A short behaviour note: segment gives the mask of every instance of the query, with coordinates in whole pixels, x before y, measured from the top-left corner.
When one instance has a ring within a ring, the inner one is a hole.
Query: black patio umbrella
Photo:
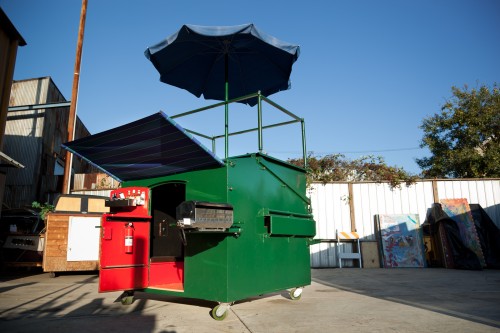
[[[160,81],[184,89],[199,97],[203,95],[205,99],[225,101],[261,91],[262,95],[267,96],[290,88],[290,76],[293,64],[299,56],[299,46],[286,43],[259,30],[252,24],[234,26],[207,26],[183,25],[181,29],[161,42],[146,49],[145,55],[153,64],[160,74]],[[253,106],[258,102],[254,97],[240,102]]]

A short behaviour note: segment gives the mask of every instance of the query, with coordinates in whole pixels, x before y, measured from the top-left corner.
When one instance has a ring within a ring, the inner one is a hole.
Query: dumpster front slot
[[[272,235],[286,236],[290,236],[313,237],[315,234],[315,224],[314,220],[307,218],[303,218],[291,216],[269,215],[265,217],[265,223],[268,228],[268,232]]]

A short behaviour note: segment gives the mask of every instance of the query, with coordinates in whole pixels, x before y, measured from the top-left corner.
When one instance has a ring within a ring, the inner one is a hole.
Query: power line
[[[340,152],[341,154],[360,153],[370,153],[387,152],[404,151],[415,150],[419,150],[424,148],[418,147],[410,147],[408,148],[398,148],[386,149],[378,150],[360,151],[354,151]]]
[[[403,151],[416,150],[420,150],[424,148],[418,147],[408,147],[406,148],[394,148],[386,149],[374,150],[358,151],[354,151],[332,152],[317,152],[313,151],[313,152],[321,155],[336,154],[365,154],[370,153],[391,152]],[[272,150],[274,151],[270,151],[270,153],[290,154],[294,154],[303,153],[300,151],[276,151]]]

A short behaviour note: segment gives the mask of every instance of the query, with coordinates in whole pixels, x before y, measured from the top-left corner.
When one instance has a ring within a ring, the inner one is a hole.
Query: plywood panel
[[[52,257],[49,262],[44,264],[44,271],[49,272],[54,272],[75,271],[91,271],[99,269],[97,261],[87,261],[71,262],[67,262],[65,258],[59,256],[57,257]]]
[[[380,268],[380,260],[379,255],[378,246],[377,242],[371,241],[360,242],[361,246],[361,252],[362,256],[363,268]]]
[[[91,212],[99,212],[104,213],[109,212],[109,207],[105,207],[105,200],[101,199],[89,198],[88,201],[88,211]]]
[[[82,198],[78,197],[64,197],[59,200],[59,201],[56,208],[57,211],[70,211],[79,212],[81,209],[81,202]]]

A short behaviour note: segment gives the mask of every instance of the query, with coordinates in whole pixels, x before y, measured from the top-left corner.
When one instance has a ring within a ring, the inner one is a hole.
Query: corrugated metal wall
[[[334,183],[330,184],[313,184],[309,190],[313,214],[316,221],[316,239],[332,240],[336,238],[336,230],[350,230],[351,226],[349,195],[349,185],[346,183]],[[336,246],[334,242],[323,242],[323,243],[312,245],[310,249],[311,255],[311,267],[334,267],[337,265]]]
[[[4,152],[25,166],[24,170],[10,168],[7,172],[5,192],[3,203],[9,207],[17,207],[30,206],[33,201],[47,202],[51,203],[60,191],[62,187],[62,174],[58,174],[56,165],[63,165],[66,151],[62,149],[61,143],[67,141],[68,106],[59,108],[39,109],[32,109],[24,111],[8,111],[6,124]],[[66,100],[50,77],[37,78],[13,82],[9,106],[16,106],[62,102]],[[92,172],[91,166],[80,158],[74,158],[72,169],[79,173]],[[81,121],[77,118],[75,138],[85,137],[90,134]]]
[[[469,203],[479,203],[485,210],[495,223],[500,227],[500,179],[486,180],[424,180],[408,187],[402,184],[401,188],[391,189],[388,183],[330,183],[326,184],[314,183],[309,190],[314,217],[316,221],[317,231],[316,239],[330,240],[329,242],[325,242],[311,246],[311,267],[337,267],[336,244],[330,241],[336,238],[336,230],[351,230],[353,225],[363,241],[376,241],[374,216],[378,214],[401,214],[405,213],[418,214],[421,225],[425,220],[428,211],[434,202],[439,202],[440,199],[457,198],[466,198]],[[339,250],[348,252],[352,250],[349,245],[345,245]]]
[[[29,110],[25,111],[8,112],[4,139],[4,152],[26,167],[23,169],[8,169],[7,173],[4,202],[8,207],[20,207],[35,200],[36,193],[37,177],[40,167],[43,144],[42,138],[45,118],[45,110]],[[22,84],[13,82],[9,106],[14,106],[36,104],[42,104],[46,102],[47,93],[49,81],[45,78],[41,78],[36,80],[22,81]]]
[[[350,230],[351,226],[351,222],[349,204],[349,195],[348,184],[336,183],[330,184],[313,184],[310,190],[310,195],[313,213],[316,220],[316,239],[336,239],[336,229],[343,230]]]
[[[467,199],[469,203],[475,203],[480,204],[497,226],[500,227],[500,179],[492,179],[490,180],[447,180],[437,181],[437,194],[440,199],[465,198]]]
[[[352,197],[354,205],[355,226],[357,231],[363,240],[375,240],[374,216],[378,214],[418,214],[421,224],[425,219],[428,210],[434,202],[432,184],[431,182],[420,182],[409,187],[403,186],[399,189],[391,189],[389,184],[365,183],[353,184],[353,192]]]

